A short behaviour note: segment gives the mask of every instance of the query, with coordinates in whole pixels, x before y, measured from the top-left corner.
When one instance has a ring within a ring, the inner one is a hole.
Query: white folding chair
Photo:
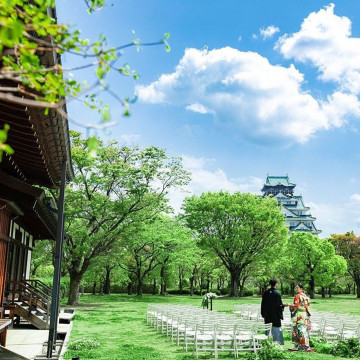
[[[235,339],[236,325],[233,321],[229,321],[227,322],[219,323],[216,327],[216,348],[218,353],[221,352],[227,352],[236,354],[235,353]]]
[[[216,325],[210,324],[197,324],[195,332],[195,346],[196,358],[198,358],[199,352],[208,352],[215,353],[215,358],[218,357],[216,341]]]
[[[261,349],[263,345],[261,343],[265,341],[272,338],[271,330],[272,328],[272,324],[270,323],[264,324],[266,323],[256,323],[253,328],[254,332],[253,340],[254,352]]]
[[[240,321],[235,328],[234,340],[235,354],[235,358],[239,357],[239,352],[244,352],[242,351],[250,352],[254,351],[253,340],[254,342],[254,338],[253,326],[254,326],[251,322],[247,321]]]

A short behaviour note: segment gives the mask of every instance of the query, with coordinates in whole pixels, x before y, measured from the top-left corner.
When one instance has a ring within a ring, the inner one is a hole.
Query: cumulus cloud
[[[356,193],[355,193],[351,195],[350,200],[354,201],[355,202],[359,202],[360,204],[360,194]]]
[[[279,28],[274,26],[275,25],[271,25],[264,29],[260,29],[260,34],[261,36],[264,40],[269,38],[273,37],[274,34],[280,31],[280,29]]]
[[[208,109],[203,105],[199,103],[195,103],[186,107],[187,111],[188,110],[202,114],[205,114],[212,113],[214,112]]]
[[[148,85],[138,86],[136,91],[141,101],[151,103],[168,103],[184,106],[189,110],[212,115],[218,123],[223,123],[236,129],[240,135],[254,141],[262,140],[288,143],[295,142],[304,143],[318,131],[341,126],[345,123],[349,116],[360,115],[360,107],[356,96],[338,91],[324,100],[318,100],[302,88],[304,81],[304,75],[292,65],[286,67],[270,64],[268,59],[254,52],[245,52],[229,47],[208,51],[191,48],[186,50],[184,55],[173,73],[161,75],[159,79]]]
[[[331,4],[320,11],[311,13],[303,22],[299,31],[295,33],[281,37],[275,47],[288,59],[294,59],[301,62],[309,62],[319,70],[319,78],[325,81],[333,81],[340,85],[340,89],[348,91],[358,94],[360,91],[360,38],[351,37],[351,23],[350,19],[344,16],[338,16],[334,14],[334,4]]]
[[[222,190],[232,192],[238,191],[256,193],[260,194],[260,190],[263,185],[263,179],[251,176],[242,178],[230,178],[223,169],[215,167],[216,163],[216,159],[200,158],[185,155],[182,156],[184,168],[192,173],[192,180],[188,186],[184,187],[182,192],[177,189],[170,191],[169,197],[171,206],[175,209],[176,212],[179,212],[183,201],[186,196],[199,195],[204,192],[211,191],[218,191]]]

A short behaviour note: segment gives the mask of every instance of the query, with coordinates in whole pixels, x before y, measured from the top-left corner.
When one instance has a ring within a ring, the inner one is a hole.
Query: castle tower
[[[263,196],[275,197],[281,207],[281,211],[285,217],[285,224],[289,229],[289,234],[299,231],[312,233],[313,235],[317,235],[322,232],[316,228],[314,222],[317,219],[309,213],[310,208],[305,206],[302,196],[298,196],[294,195],[294,189],[296,184],[290,182],[289,176],[273,176],[267,175],[265,183],[262,189]]]

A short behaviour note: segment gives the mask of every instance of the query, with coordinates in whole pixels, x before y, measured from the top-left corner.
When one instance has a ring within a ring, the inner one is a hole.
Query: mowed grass
[[[201,296],[159,296],[145,295],[141,297],[116,294],[118,295],[85,295],[81,297],[81,304],[75,307],[77,311],[74,321],[69,345],[82,339],[86,343],[77,350],[69,349],[65,355],[65,359],[70,359],[74,356],[79,356],[81,360],[93,359],[104,360],[184,360],[195,359],[195,355],[190,352],[186,353],[182,346],[173,345],[167,337],[157,332],[145,323],[147,304],[176,304],[201,306]],[[313,300],[311,308],[322,311],[360,315],[360,300],[352,296],[340,295],[325,299],[317,298]],[[225,297],[214,300],[214,310],[231,313],[234,304],[260,304],[261,297],[229,298]],[[342,358],[318,353],[305,354],[300,353],[291,353],[291,359],[337,360]],[[232,359],[234,355],[220,354],[219,359]],[[203,359],[209,359],[214,358],[208,353],[204,353],[198,358]],[[289,348],[293,346],[290,341],[286,341],[285,348]],[[283,302],[291,302],[292,298],[283,297]]]

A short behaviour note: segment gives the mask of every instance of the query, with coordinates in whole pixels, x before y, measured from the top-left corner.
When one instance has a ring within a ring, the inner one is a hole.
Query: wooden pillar
[[[10,215],[5,208],[6,204],[0,201],[0,318],[4,317],[3,316],[3,308],[4,296],[6,276],[7,264],[8,240],[10,221]]]

